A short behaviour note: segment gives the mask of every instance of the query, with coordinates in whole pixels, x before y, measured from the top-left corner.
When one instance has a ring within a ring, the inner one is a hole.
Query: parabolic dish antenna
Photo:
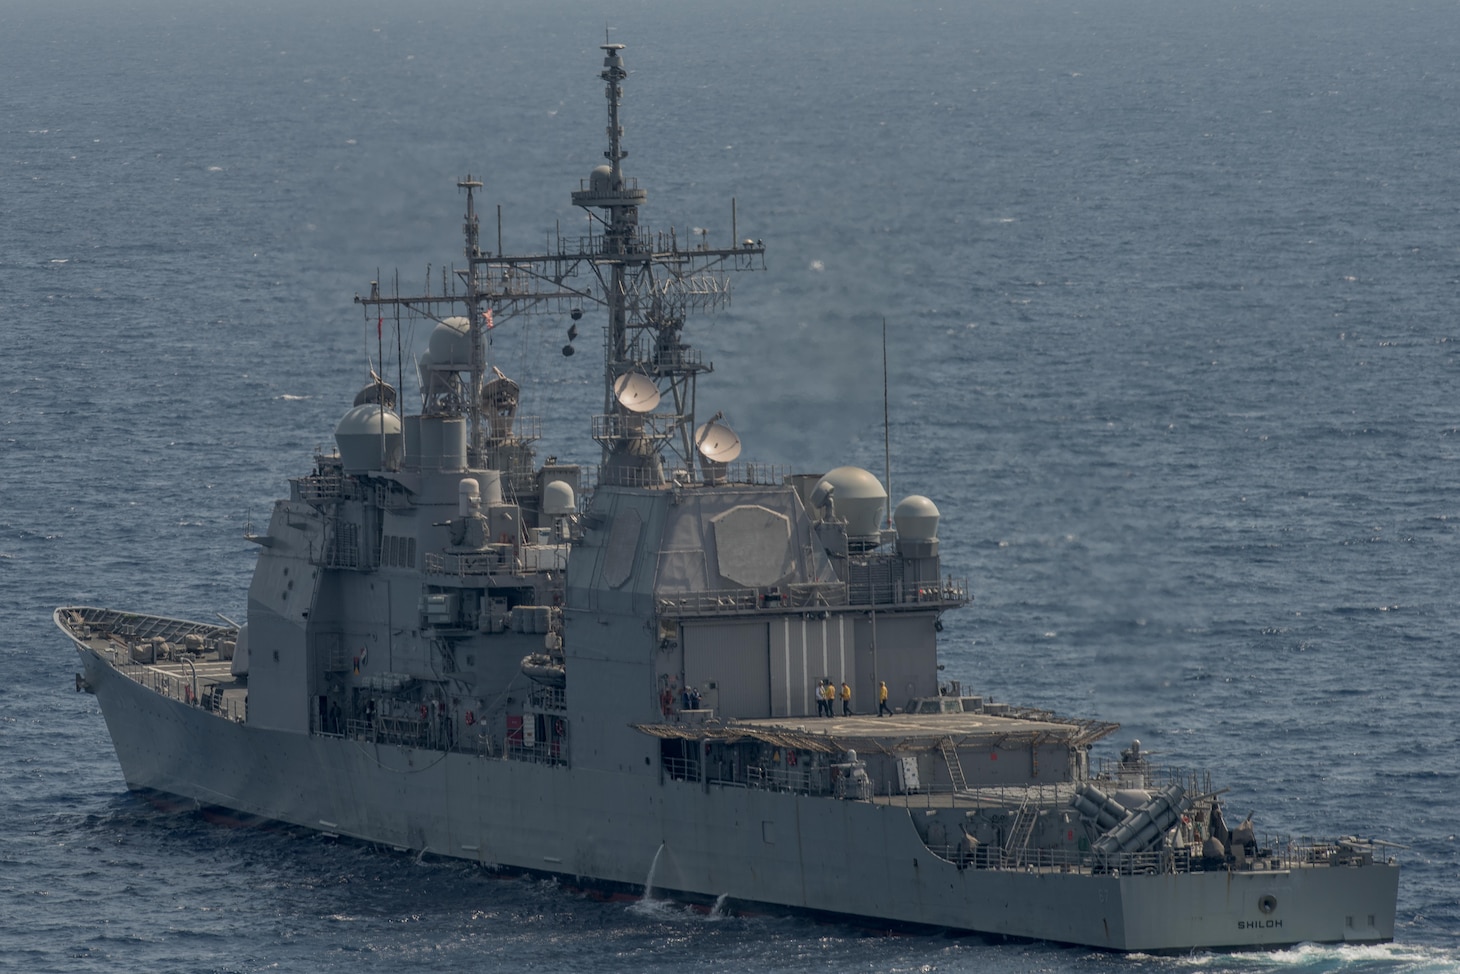
[[[740,438],[728,425],[717,419],[713,419],[696,428],[695,441],[698,451],[708,460],[720,463],[729,463],[739,456],[742,446]]]
[[[614,388],[615,399],[623,406],[634,413],[646,413],[655,409],[659,403],[661,396],[658,388],[654,381],[644,374],[636,372],[627,372],[615,379]]]

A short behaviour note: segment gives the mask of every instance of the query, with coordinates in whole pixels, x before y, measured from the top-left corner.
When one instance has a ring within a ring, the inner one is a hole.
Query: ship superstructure
[[[1280,842],[1222,817],[1221,790],[1202,773],[1154,767],[1137,741],[1103,765],[1090,752],[1116,725],[1001,704],[938,679],[940,616],[968,602],[967,584],[942,573],[935,502],[915,494],[893,506],[877,477],[854,466],[808,475],[740,462],[741,442],[721,416],[697,417],[696,378],[711,367],[684,339],[689,316],[729,300],[728,272],[762,266],[764,246],[732,229],[730,247],[640,227],[647,192],[623,172],[623,45],[604,44],[609,148],[571,199],[591,217],[589,234],[519,256],[483,248],[476,203],[481,181],[465,178],[465,264],[440,294],[404,295],[375,285],[358,301],[379,331],[406,318],[432,322],[428,346],[417,360],[420,410],[407,413],[398,390],[374,373],[336,428],[337,449],[292,483],[261,535],[245,625],[210,625],[80,606],[55,611],[84,662],[77,684],[98,694],[129,787],[353,838],[611,887],[654,890],[682,898],[1144,951],[1392,939],[1398,870],[1381,845],[1356,839]],[[535,460],[536,421],[517,412],[521,388],[491,359],[485,334],[537,313],[568,318],[570,353],[586,306],[604,313],[603,411],[590,424],[600,455],[594,467]]]

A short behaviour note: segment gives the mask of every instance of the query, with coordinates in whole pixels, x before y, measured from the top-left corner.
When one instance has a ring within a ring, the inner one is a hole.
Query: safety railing
[[[356,483],[352,478],[346,478],[341,471],[332,471],[295,478],[292,482],[296,498],[301,501],[312,503],[339,500],[351,499],[357,496]]]
[[[566,742],[561,740],[539,741],[530,745],[523,743],[509,735],[503,756],[507,759],[545,765],[564,766],[568,765]]]
[[[458,554],[424,553],[423,568],[426,574],[462,577],[493,574],[514,568],[516,560],[509,546],[504,545],[481,553]]]
[[[745,786],[752,788],[817,796],[829,796],[832,791],[831,769],[817,766],[776,768],[753,766],[746,770]],[[718,780],[712,777],[711,782]]]
[[[843,605],[847,603],[846,587],[843,582],[800,583],[756,589],[752,588],[729,589],[689,592],[658,600],[658,609],[662,616],[690,616],[752,611],[760,609],[803,609]]]
[[[1055,782],[1027,785],[1016,784],[979,786],[960,789],[947,782],[924,783],[912,791],[897,791],[895,783],[891,778],[881,781],[872,798],[877,803],[922,810],[951,807],[1016,809],[1026,804],[1033,808],[1051,808],[1069,805],[1076,786],[1074,782]]]
[[[1191,871],[1189,858],[1161,852],[1126,853],[1103,858],[1088,852],[1041,848],[1018,848],[1010,850],[988,845],[966,848],[955,845],[933,845],[924,843],[932,853],[942,859],[966,867],[984,869],[1042,872],[1082,872],[1113,875],[1150,875]]]
[[[566,712],[566,702],[565,687],[553,687],[534,684],[529,687],[528,694],[529,705],[536,710],[543,710],[559,712]]]
[[[115,663],[115,669],[128,679],[164,697],[191,705],[237,722],[244,722],[246,715],[246,703],[241,699],[213,693],[216,682],[202,680],[185,671],[172,672],[144,663]]]
[[[1326,841],[1265,838],[1259,843],[1257,855],[1235,858],[1207,858],[1182,850],[1154,850],[1103,855],[1093,852],[1067,849],[1033,848],[1002,849],[991,845],[981,845],[970,848],[961,845],[924,843],[935,856],[964,867],[1041,872],[1084,872],[1094,874],[1133,876],[1232,871],[1237,872],[1281,871],[1366,865],[1384,857],[1373,855],[1373,844],[1346,840]]]
[[[1161,766],[1142,757],[1134,761],[1101,758],[1096,763],[1092,780],[1095,784],[1121,787],[1158,788],[1172,784],[1180,784],[1187,793],[1194,795],[1211,795],[1213,788],[1209,771],[1170,766]]]
[[[885,562],[878,564],[882,571],[868,571],[861,567],[852,571],[853,578],[848,584],[848,601],[859,606],[908,605],[963,603],[969,602],[967,580],[949,577],[941,580],[914,582],[890,577],[891,564]]]
[[[731,611],[747,611],[757,608],[760,603],[759,589],[731,589],[687,593],[671,598],[661,598],[658,603],[660,615],[700,615]]]
[[[700,777],[700,764],[695,760],[665,756],[661,756],[661,764],[663,775],[669,779],[689,781],[698,781]]]

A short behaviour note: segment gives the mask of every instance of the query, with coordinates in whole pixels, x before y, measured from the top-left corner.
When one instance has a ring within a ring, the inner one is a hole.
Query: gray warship
[[[379,337],[404,320],[430,323],[429,347],[417,358],[418,412],[376,371],[335,428],[337,448],[292,483],[261,534],[245,624],[214,624],[84,606],[58,607],[53,616],[81,657],[77,686],[98,696],[128,788],[181,804],[598,888],[742,910],[786,910],[886,927],[934,928],[1145,953],[1392,940],[1399,870],[1386,844],[1355,838],[1279,840],[1223,816],[1223,790],[1202,772],[1158,766],[1136,741],[1102,761],[1090,753],[1117,725],[998,703],[939,678],[939,619],[969,601],[967,584],[941,572],[936,503],[916,494],[893,505],[876,475],[851,465],[808,475],[740,461],[741,442],[721,415],[696,419],[696,378],[711,367],[683,338],[688,317],[727,302],[729,272],[763,267],[764,246],[733,231],[728,248],[639,226],[648,193],[622,171],[623,45],[604,44],[608,151],[571,199],[592,218],[584,238],[553,237],[541,253],[509,255],[482,246],[474,178],[458,183],[465,196],[465,263],[439,294],[409,295],[374,284],[357,302]],[[517,412],[520,387],[490,358],[487,330],[543,313],[569,322],[570,347],[585,305],[604,311],[603,413],[591,419],[597,467],[535,460],[539,422]]]

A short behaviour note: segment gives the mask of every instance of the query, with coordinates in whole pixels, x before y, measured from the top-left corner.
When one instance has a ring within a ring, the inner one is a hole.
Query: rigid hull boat
[[[359,301],[378,336],[412,318],[435,323],[418,362],[419,410],[406,412],[395,389],[375,372],[336,427],[337,449],[292,483],[261,535],[245,624],[208,624],[84,606],[59,607],[54,618],[81,655],[78,687],[96,693],[129,788],[246,816],[593,885],[710,902],[1141,952],[1391,940],[1399,870],[1383,844],[1351,838],[1293,843],[1224,820],[1220,789],[1202,772],[1156,767],[1135,741],[1112,760],[1092,761],[1091,749],[1117,726],[993,702],[937,677],[940,616],[968,602],[967,584],[941,572],[936,504],[915,494],[893,506],[877,477],[853,466],[807,475],[739,461],[741,442],[720,414],[696,421],[695,378],[710,367],[682,335],[689,315],[728,301],[728,271],[761,267],[764,246],[733,231],[728,247],[639,227],[647,192],[622,172],[623,45],[604,44],[609,150],[571,198],[593,218],[593,232],[523,256],[483,249],[476,210],[477,181],[466,177],[465,265],[437,295],[403,295],[374,285]],[[535,459],[536,420],[516,413],[520,387],[493,362],[483,333],[537,313],[564,316],[571,350],[585,304],[604,310],[603,413],[591,419],[601,458],[595,469]]]

